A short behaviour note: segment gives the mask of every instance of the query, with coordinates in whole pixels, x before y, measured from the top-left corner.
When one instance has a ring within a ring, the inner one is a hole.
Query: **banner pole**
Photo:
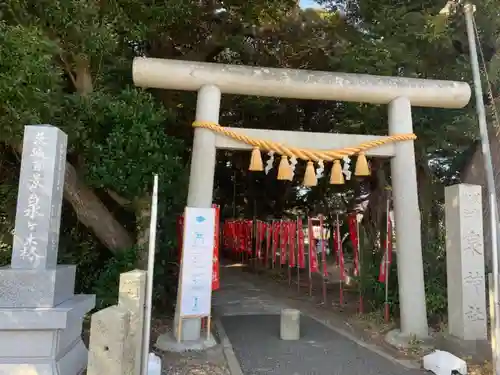
[[[390,233],[390,224],[389,226],[390,218],[390,193],[387,189],[386,215],[386,237],[385,246],[386,250],[385,257],[385,305],[384,314],[385,322],[388,323],[390,319],[389,292],[389,282],[390,264],[389,262],[390,240],[392,233]]]
[[[151,326],[152,308],[153,281],[154,273],[155,254],[156,242],[157,213],[158,207],[158,175],[154,174],[151,208],[151,216],[149,236],[148,262],[147,269],[145,309],[144,324],[142,335],[142,349],[143,347],[141,362],[141,369],[142,375],[147,375],[148,368],[149,346]],[[180,323],[183,320],[179,319]],[[179,338],[181,337],[179,333]]]
[[[326,291],[326,281],[325,279],[327,271],[326,262],[325,243],[325,239],[323,234],[324,218],[322,214],[320,217],[320,231],[319,235],[321,243],[321,256],[322,268],[321,273],[322,283],[322,287],[323,303],[326,307],[327,300]]]
[[[339,267],[340,271],[339,294],[339,303],[341,307],[343,306],[344,302],[344,292],[343,288],[344,276],[344,270],[343,261],[344,263],[343,255],[342,242],[340,228],[340,220],[339,213],[336,213],[336,221],[337,241],[338,247]]]

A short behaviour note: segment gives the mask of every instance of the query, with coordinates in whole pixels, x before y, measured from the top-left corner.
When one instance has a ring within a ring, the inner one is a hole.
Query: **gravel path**
[[[301,316],[301,339],[297,341],[283,341],[279,339],[279,327],[280,319],[279,315],[249,315],[237,316],[224,316],[221,321],[232,345],[244,375],[263,375],[267,374],[280,375],[387,375],[422,375],[421,370],[409,370],[401,365],[384,358],[331,330],[315,320],[305,316]]]

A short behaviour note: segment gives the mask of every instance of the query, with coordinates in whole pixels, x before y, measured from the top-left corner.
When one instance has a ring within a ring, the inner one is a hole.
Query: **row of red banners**
[[[285,220],[268,223],[263,221],[257,220],[254,227],[253,220],[226,220],[222,227],[222,239],[224,248],[235,252],[249,254],[264,262],[272,260],[273,264],[287,265],[292,268],[306,269],[305,234],[302,219],[298,217],[296,221]],[[328,276],[326,257],[326,244],[324,219],[320,216],[319,223],[321,246],[321,272],[316,246],[316,242],[311,218],[308,219],[307,230],[309,241],[307,254],[310,273],[322,273],[325,277]],[[220,288],[220,262],[219,258],[220,234],[220,205],[211,205],[215,210],[215,222],[212,282],[212,291]],[[388,214],[387,219],[387,231],[383,257],[379,269],[379,282],[386,283],[388,276],[387,272],[392,261],[392,221]],[[354,251],[354,274],[359,275],[360,266],[359,259],[359,246],[358,223],[355,215],[349,215],[348,220],[349,235]],[[342,279],[346,277],[340,225],[336,224],[333,233],[334,254]],[[177,232],[179,248],[179,264],[182,257],[183,217],[182,214],[177,221]],[[255,250],[253,246],[253,241],[255,237]],[[255,228],[255,236],[253,234]]]
[[[220,236],[220,206],[215,204],[211,205],[215,210],[215,219],[214,242],[213,256],[212,267],[212,290],[216,290],[220,288],[220,270],[219,272],[220,264],[219,256]],[[184,231],[184,218],[182,214],[177,220],[177,226],[178,254],[178,261],[180,265],[182,258],[183,233]]]
[[[225,249],[255,257],[265,264],[270,260],[274,264],[287,265],[292,268],[306,268],[306,256],[308,257],[309,273],[322,273],[325,277],[328,276],[326,257],[326,241],[324,219],[319,217],[319,239],[315,239],[312,218],[308,219],[307,226],[308,246],[307,256],[305,249],[305,234],[301,217],[294,221],[287,220],[268,222],[257,220],[254,227],[254,220],[226,220],[222,227],[223,244]],[[351,214],[348,218],[349,235],[354,251],[354,275],[359,275],[359,241],[357,217]],[[343,281],[346,275],[340,225],[336,224],[333,233],[334,255]],[[380,267],[379,282],[386,282],[386,270],[390,265],[392,258],[392,243],[391,239],[392,227],[389,215],[388,218],[388,234],[383,258]],[[316,241],[321,239],[321,262],[319,262]],[[255,249],[253,243],[255,238]]]

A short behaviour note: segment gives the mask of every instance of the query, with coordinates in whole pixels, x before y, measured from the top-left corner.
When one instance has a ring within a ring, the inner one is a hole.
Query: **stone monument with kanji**
[[[95,295],[74,295],[76,266],[57,264],[61,215],[66,159],[67,135],[57,128],[49,125],[33,125],[25,127],[12,253],[11,265],[0,269],[0,374],[27,374],[64,375],[80,374],[87,364],[87,350],[81,339],[82,324],[85,314],[95,306]]]

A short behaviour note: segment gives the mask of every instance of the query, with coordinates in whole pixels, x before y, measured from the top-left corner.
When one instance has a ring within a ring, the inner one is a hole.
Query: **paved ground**
[[[219,317],[244,375],[262,375],[266,374],[283,375],[383,375],[423,375],[423,371],[410,369],[375,352],[357,343],[324,325],[318,321],[305,315],[301,319],[302,340],[294,342],[284,342],[279,339],[279,314],[282,308],[289,307],[282,301],[254,285],[248,277],[241,277],[241,271],[233,268],[221,268],[222,288],[214,294],[214,310]]]

